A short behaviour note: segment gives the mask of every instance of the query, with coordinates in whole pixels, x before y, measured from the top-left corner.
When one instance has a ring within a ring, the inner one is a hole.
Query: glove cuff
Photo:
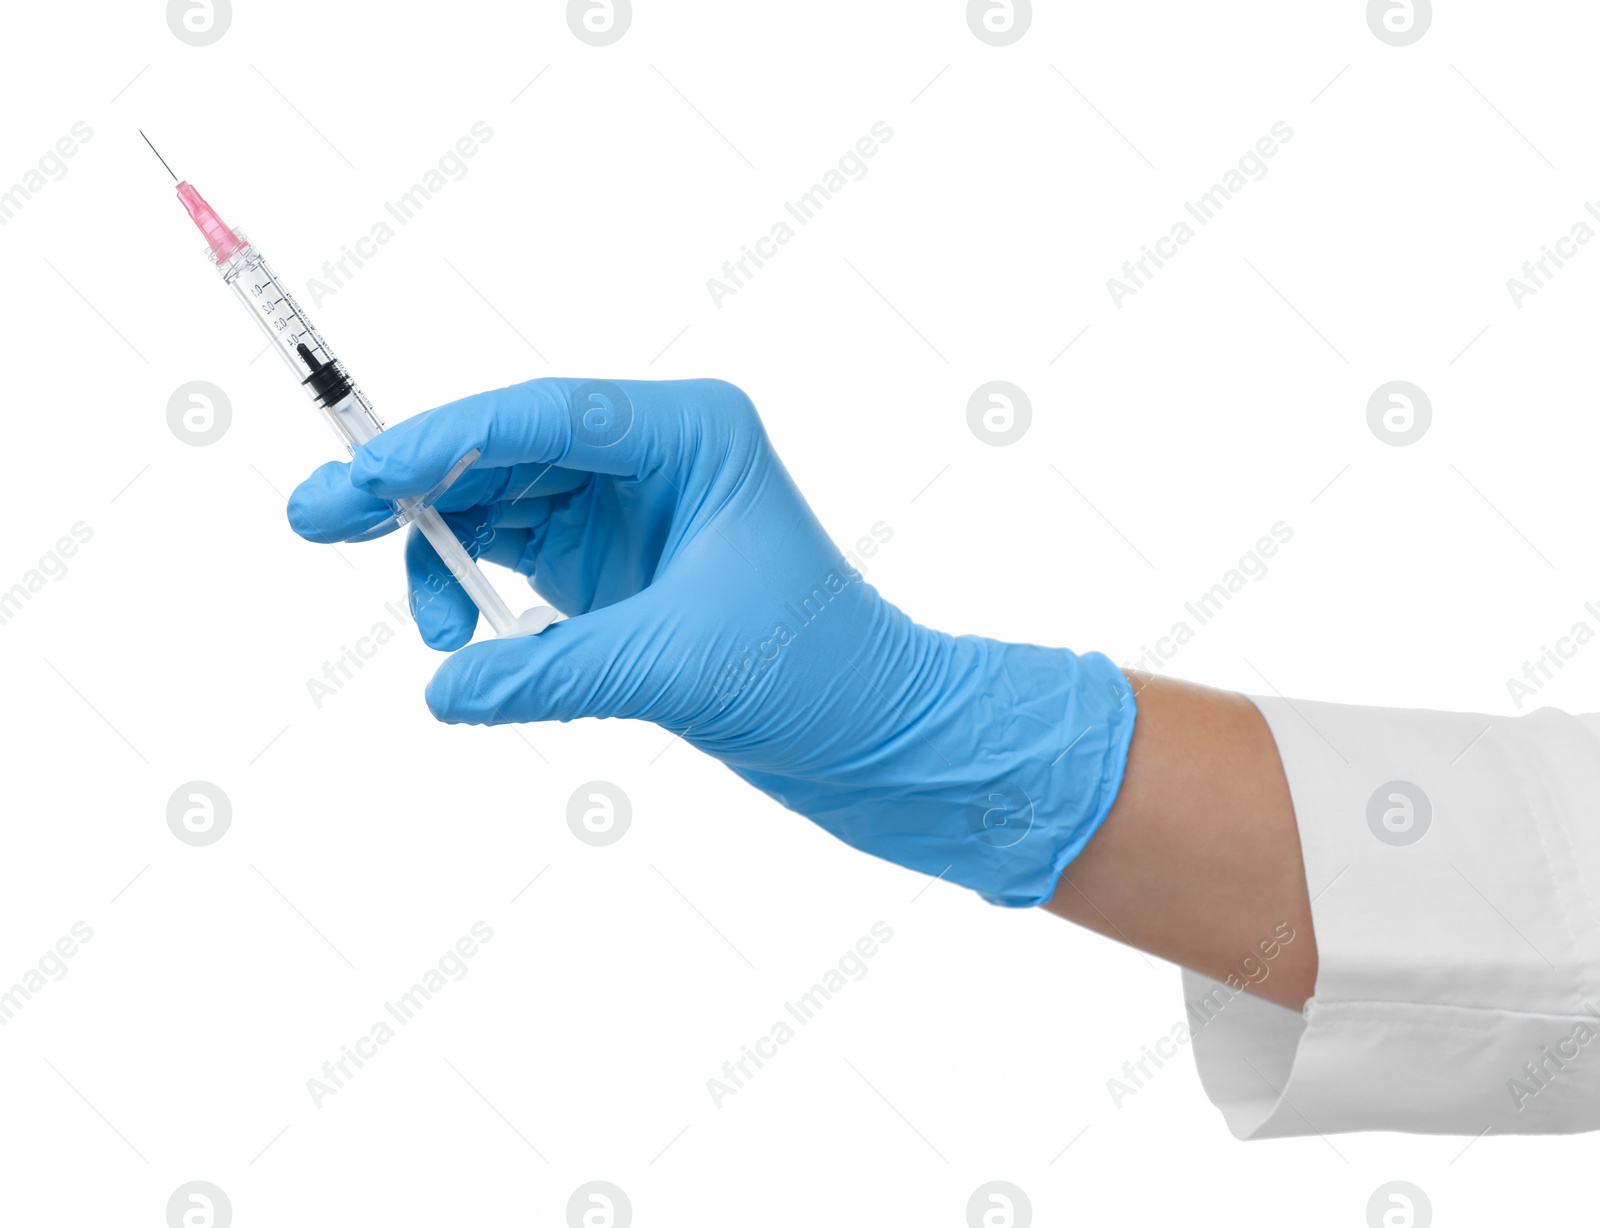
[[[910,869],[974,889],[992,904],[1031,907],[1049,901],[1064,870],[1105,822],[1121,787],[1136,715],[1134,692],[1122,673],[1106,656],[934,633],[904,621],[899,635],[887,630],[864,641],[878,648],[851,665],[867,687],[851,689],[860,704],[891,715],[865,746],[856,738],[829,747],[843,762],[789,776],[734,765],[743,777],[852,846]]]
[[[979,781],[965,815],[973,844],[971,885],[987,902],[1006,907],[1033,907],[1051,900],[1064,868],[1076,858],[1105,821],[1121,788],[1136,716],[1135,693],[1124,675],[1104,654],[999,644],[988,699],[998,707],[994,743],[1006,749],[1004,770]]]

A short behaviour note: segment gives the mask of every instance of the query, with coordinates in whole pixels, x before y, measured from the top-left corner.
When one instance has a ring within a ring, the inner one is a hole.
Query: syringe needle
[[[140,130],[140,134],[155,155],[161,162],[164,168],[168,170],[169,173],[176,182],[178,178],[155,148],[146,135]]]

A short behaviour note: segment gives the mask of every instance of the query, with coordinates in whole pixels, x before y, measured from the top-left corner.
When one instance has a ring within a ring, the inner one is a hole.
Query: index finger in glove
[[[673,470],[697,443],[697,426],[716,420],[719,410],[748,411],[748,399],[735,387],[716,380],[664,381],[616,381],[541,378],[503,389],[477,394],[410,418],[382,433],[357,450],[352,466],[352,483],[362,491],[389,499],[421,495],[434,487],[460,459],[476,448],[480,454],[476,467],[543,464],[616,476],[642,477],[659,469]]]

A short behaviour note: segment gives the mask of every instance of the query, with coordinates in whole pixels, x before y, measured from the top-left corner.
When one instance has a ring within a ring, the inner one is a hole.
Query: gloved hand
[[[406,552],[414,615],[427,644],[455,650],[426,688],[427,703],[441,721],[477,724],[620,716],[654,722],[722,761],[749,782],[855,847],[915,870],[973,887],[995,903],[1025,907],[1050,899],[1060,873],[1101,825],[1120,787],[1135,717],[1134,695],[1120,671],[1105,656],[941,634],[918,625],[879,595],[831,542],[774,452],[750,399],[728,383],[710,380],[615,383],[546,378],[464,399],[399,423],[360,449],[352,463],[325,464],[294,492],[287,510],[295,531],[319,543],[361,538],[392,514],[386,500],[428,493],[474,447],[482,456],[439,501],[438,508],[475,553],[523,573],[546,600],[571,617],[534,637],[468,643],[478,612],[414,528]]]

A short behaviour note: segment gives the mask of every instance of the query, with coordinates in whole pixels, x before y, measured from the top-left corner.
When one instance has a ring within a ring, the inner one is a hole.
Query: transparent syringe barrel
[[[233,232],[245,245],[218,265],[221,275],[265,333],[275,350],[351,452],[384,430],[385,425],[288,290],[242,231]],[[517,620],[438,512],[419,498],[404,498],[394,502],[399,523],[413,523],[423,533],[499,636],[517,632]]]
[[[317,405],[351,452],[384,429],[383,422],[285,286],[242,231],[235,231],[245,246],[218,266],[224,280],[240,299],[313,402]]]

